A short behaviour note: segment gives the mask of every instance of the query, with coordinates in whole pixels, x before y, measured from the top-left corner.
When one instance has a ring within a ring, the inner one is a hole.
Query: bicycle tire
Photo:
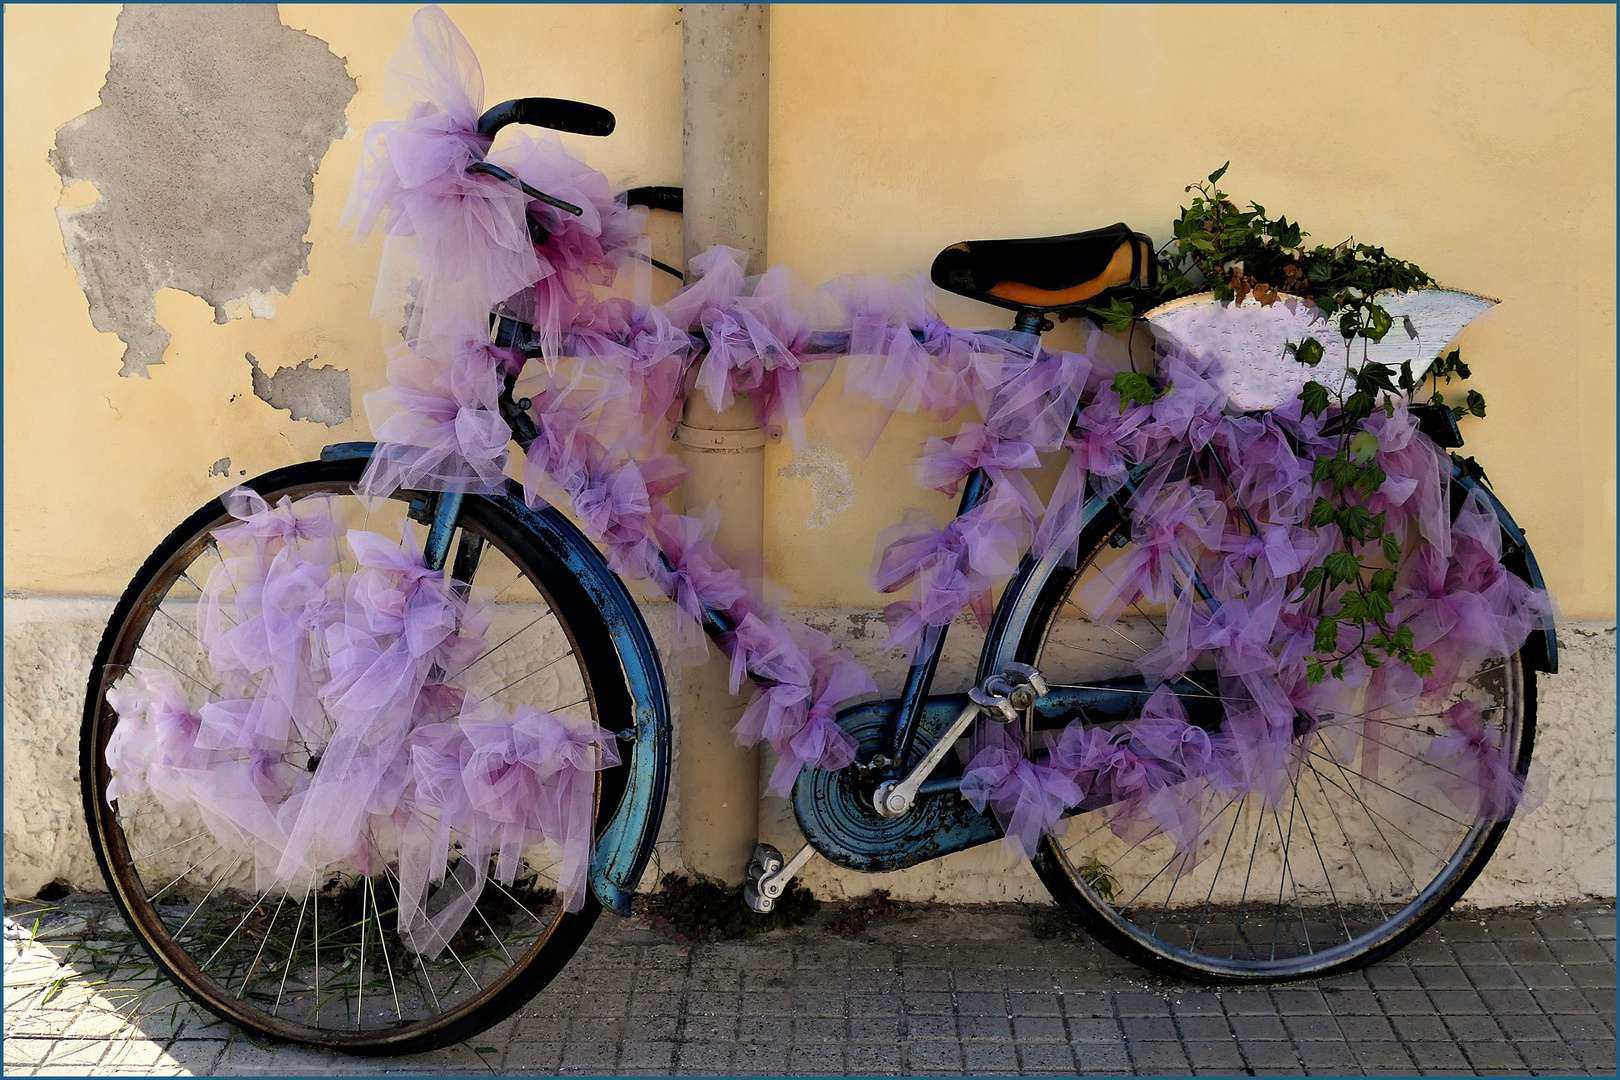
[[[1112,835],[1098,813],[1074,815],[1061,835],[1043,835],[1032,865],[1055,900],[1089,935],[1122,957],[1148,970],[1180,980],[1220,984],[1268,983],[1330,976],[1374,964],[1412,942],[1456,903],[1483,870],[1512,818],[1446,825],[1456,838],[1428,851],[1434,867],[1426,872],[1415,858],[1387,888],[1363,860],[1382,846],[1396,865],[1417,841],[1408,834],[1391,843],[1397,823],[1368,806],[1355,760],[1324,762],[1319,774],[1314,760],[1298,769],[1288,810],[1271,815],[1278,842],[1267,861],[1256,858],[1269,843],[1263,797],[1251,794],[1230,814],[1231,828],[1210,829],[1201,819],[1196,836],[1228,845],[1203,855],[1207,885],[1183,893],[1183,906],[1174,905],[1176,884],[1145,879],[1165,876],[1171,863],[1168,837],[1151,837],[1132,847]],[[1112,505],[1090,522],[1080,537],[1076,567],[1054,567],[1038,585],[1021,626],[1010,626],[1002,640],[1012,645],[1012,658],[1040,666],[1053,684],[1086,678],[1086,662],[1058,661],[1061,611],[1088,574],[1098,573],[1125,522]],[[1482,662],[1480,680],[1501,689],[1500,727],[1521,780],[1529,768],[1535,735],[1535,672],[1521,652],[1501,659],[1499,678]],[[1246,838],[1245,813],[1257,836],[1246,854],[1250,873],[1262,861],[1271,874],[1264,891],[1277,899],[1245,909],[1252,895],[1246,877],[1234,911],[1228,888],[1219,891],[1221,868],[1231,865],[1232,837]],[[1308,823],[1309,846],[1289,830],[1298,826],[1301,792],[1307,766],[1321,789],[1317,823],[1342,838],[1336,858],[1329,860]],[[1118,653],[1106,661],[1089,657],[1091,678],[1117,674]],[[1335,801],[1359,805],[1372,829],[1339,816]],[[1422,790],[1421,767],[1409,757],[1400,765],[1414,775],[1401,785],[1411,791]],[[1300,903],[1301,880],[1319,865],[1321,883],[1305,882],[1312,910]],[[1376,794],[1410,814],[1407,790]],[[1338,897],[1354,887],[1368,896],[1360,903]],[[1142,649],[1149,644],[1132,632],[1119,635]],[[1230,802],[1215,819],[1224,823]],[[1177,863],[1176,882],[1187,867]],[[1447,810],[1430,807],[1441,818]]]
[[[159,658],[183,674],[190,657],[164,653],[180,635],[156,614],[173,623],[187,594],[200,595],[193,567],[208,556],[210,530],[231,521],[218,498],[194,513],[150,555],[115,608],[92,667],[81,739],[81,788],[92,844],[109,891],[129,926],[161,971],[200,1007],[265,1039],[361,1055],[404,1054],[440,1048],[471,1037],[506,1018],[541,990],[575,954],[602,910],[589,889],[580,910],[568,913],[553,895],[547,907],[543,855],[526,852],[525,872],[508,888],[491,879],[462,929],[437,961],[414,963],[384,911],[397,879],[385,864],[382,874],[351,880],[324,872],[299,903],[299,920],[288,945],[280,915],[293,891],[284,892],[267,924],[268,897],[221,885],[236,869],[210,877],[206,853],[160,891],[143,882],[142,871],[158,873],[159,849],[136,857],[131,837],[159,831],[134,818],[151,810],[107,799],[106,746],[119,717],[107,701],[107,690],[135,659]],[[498,662],[505,665],[552,631],[533,628],[551,616],[574,664],[554,663],[564,674],[536,681],[518,695],[533,702],[538,682],[564,688],[574,667],[591,716],[610,732],[629,726],[631,696],[603,617],[562,563],[492,499],[467,496],[458,527],[486,540],[477,573],[514,574],[506,587],[547,609],[519,633],[539,633]],[[272,505],[282,496],[325,494],[348,501],[366,463],[360,459],[292,465],[246,482]],[[628,765],[597,771],[595,835],[610,818],[623,792]],[[292,974],[308,984],[311,953],[314,958],[313,992],[296,999],[315,1002],[300,1020],[291,1014],[295,996],[284,996]],[[378,513],[399,518],[415,493],[401,490]],[[325,918],[328,934],[328,969],[323,982],[319,934]],[[528,618],[521,602],[497,610],[497,618]],[[260,966],[281,983],[272,1008],[265,1004],[270,990]],[[358,897],[360,960],[354,965],[354,906]],[[469,670],[515,640],[513,635],[466,666]],[[314,913],[305,944],[303,914],[313,898]],[[175,847],[189,861],[195,835]],[[443,888],[457,879],[455,854]],[[451,959],[461,969],[453,980],[445,974]],[[172,813],[160,815],[173,837]],[[216,947],[227,921],[236,925]],[[466,993],[461,975],[476,989]],[[273,957],[285,945],[285,960]]]

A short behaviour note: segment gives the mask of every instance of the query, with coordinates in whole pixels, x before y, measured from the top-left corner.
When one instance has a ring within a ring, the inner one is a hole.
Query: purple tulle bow
[[[1085,795],[1072,776],[1060,769],[1028,760],[1020,741],[1011,735],[1006,725],[980,721],[979,747],[963,771],[961,793],[979,813],[990,807],[1008,845],[1027,858],[1033,858],[1041,835],[1054,832],[1066,809],[1079,805]]]

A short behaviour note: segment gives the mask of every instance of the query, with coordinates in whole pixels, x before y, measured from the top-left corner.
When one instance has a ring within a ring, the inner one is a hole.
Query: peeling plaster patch
[[[848,510],[853,503],[855,494],[851,473],[846,461],[833,450],[830,444],[822,440],[815,440],[796,452],[792,461],[777,472],[781,478],[807,480],[811,485],[811,493],[814,505],[804,524],[808,530],[822,530],[830,527],[832,517]]]
[[[273,374],[266,374],[251,352],[244,355],[252,369],[252,382],[254,394],[275,408],[288,410],[293,420],[305,420],[335,426],[349,419],[352,413],[349,371],[331,366],[311,367],[314,358],[305,360],[295,367],[281,367]]]
[[[231,459],[228,457],[221,457],[210,467],[209,476],[228,476],[231,465]]]
[[[331,143],[346,133],[345,108],[358,86],[322,40],[282,25],[274,5],[130,5],[119,16],[100,105],[61,128],[50,159],[67,189],[58,212],[67,252],[86,294],[95,329],[117,334],[126,344],[121,375],[146,375],[147,366],[160,363],[170,335],[156,322],[155,295],[170,286],[199,296],[214,307],[216,322],[227,322],[243,303],[251,314],[264,318],[270,294],[285,295],[306,269],[314,173]],[[85,205],[84,180],[99,197]]]

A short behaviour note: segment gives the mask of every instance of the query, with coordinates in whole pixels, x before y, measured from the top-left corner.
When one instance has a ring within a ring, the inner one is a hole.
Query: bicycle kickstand
[[[815,852],[811,844],[805,843],[792,858],[784,863],[782,853],[772,845],[759,843],[747,870],[748,879],[744,886],[743,897],[748,907],[757,913],[766,914],[773,910],[776,900],[782,896],[788,883],[808,862]]]

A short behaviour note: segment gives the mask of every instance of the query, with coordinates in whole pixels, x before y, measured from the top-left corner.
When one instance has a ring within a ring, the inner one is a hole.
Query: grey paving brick
[[[1016,1017],[1022,1016],[1037,1017],[1061,1017],[1063,1013],[1061,995],[1054,993],[1008,993],[1008,1005],[1012,1014]]]
[[[956,1009],[960,1014],[1006,1016],[1007,1012],[1005,995],[1001,993],[979,992],[963,992],[957,994],[955,998]]]
[[[1120,1025],[1128,1039],[1136,1040],[1172,1041],[1178,1038],[1173,1020],[1167,1016],[1139,1016],[1121,1015]]]
[[[1336,1018],[1338,1027],[1344,1038],[1354,1043],[1385,1041],[1395,1040],[1395,1034],[1388,1019],[1384,1016],[1372,1015],[1341,1015]]]
[[[1262,1041],[1240,1040],[1239,1047],[1249,1066],[1257,1071],[1262,1068],[1277,1068],[1297,1070],[1299,1066],[1299,1060],[1291,1044],[1285,1041]]]
[[[1178,1016],[1177,1023],[1181,1038],[1186,1041],[1205,1040],[1227,1040],[1231,1038],[1231,1028],[1226,1018],[1220,1015],[1194,1015],[1192,1016]]]
[[[1408,1042],[1450,1042],[1453,1038],[1444,1021],[1438,1016],[1397,1016],[1389,1017],[1392,1026],[1399,1038]]]
[[[1469,1068],[1469,1064],[1458,1045],[1454,1042],[1448,1040],[1443,1042],[1414,1042],[1406,1044],[1406,1048],[1417,1067],[1426,1071],[1433,1070],[1446,1070],[1455,1071]]]
[[[804,1075],[834,1075],[846,1072],[842,1046],[838,1044],[795,1044],[788,1051],[788,1068],[792,1073]]]
[[[1324,1015],[1285,1015],[1283,1019],[1288,1032],[1296,1042],[1328,1040],[1333,1041],[1343,1041],[1343,1036],[1335,1017]]]
[[[795,1043],[828,1042],[842,1041],[847,1035],[847,1021],[841,1017],[813,1017],[801,1016],[794,1018],[793,1039]]]
[[[1517,1048],[1527,1067],[1535,1071],[1545,1073],[1551,1072],[1566,1073],[1582,1069],[1581,1063],[1563,1043],[1532,1042],[1520,1044]]]
[[[903,998],[903,1006],[906,1012],[914,1014],[921,1013],[952,1014],[956,1010],[953,995],[949,992],[935,992],[931,991],[913,992],[908,991]]]
[[[1471,990],[1451,991],[1437,991],[1429,992],[1428,996],[1435,1010],[1444,1014],[1477,1014],[1489,1011],[1480,993]]]
[[[1524,1066],[1523,1060],[1511,1044],[1498,1041],[1475,1042],[1463,1041],[1460,1045],[1470,1064],[1477,1069],[1493,1068],[1522,1070]]]
[[[1227,1015],[1258,1014],[1276,1015],[1276,1007],[1269,993],[1263,990],[1242,990],[1227,992],[1222,997]]]
[[[1288,1036],[1281,1018],[1274,1015],[1240,1015],[1229,1016],[1230,1028],[1239,1040],[1246,1042],[1252,1040],[1285,1040]]]
[[[900,1072],[903,1066],[903,1052],[900,1044],[893,1040],[886,1042],[851,1042],[845,1049],[846,1066],[851,1074],[892,1074]]]
[[[683,1070],[705,1070],[711,1072],[724,1072],[729,1068],[733,1046],[733,1042],[687,1042],[678,1047],[676,1065]]]
[[[1072,1074],[1076,1068],[1074,1052],[1065,1042],[1038,1042],[1030,1043],[1018,1042],[1017,1049],[1020,1070],[1026,1074],[1037,1072],[1066,1073]]]
[[[674,1064],[676,1044],[670,1041],[635,1041],[625,1041],[622,1046],[618,1064],[619,1071],[667,1070]]]
[[[909,1041],[903,1044],[904,1068],[911,1073],[920,1073],[932,1071],[959,1072],[962,1067],[961,1046],[953,1040],[949,1042],[919,1041]]]
[[[593,1069],[599,1072],[609,1070],[613,1067],[617,1059],[619,1046],[617,1040],[599,1039],[570,1039],[564,1046],[561,1066],[565,1068]]]
[[[1120,1017],[1136,1017],[1169,1016],[1170,1006],[1167,998],[1161,995],[1127,991],[1114,994],[1115,1006]]]
[[[1063,1018],[1056,1016],[1015,1016],[1013,1020],[1013,1039],[1021,1044],[1050,1041],[1066,1041],[1066,1033]]]
[[[1128,1044],[1128,1051],[1138,1071],[1145,1071],[1151,1069],[1168,1069],[1185,1073],[1189,1067],[1188,1059],[1179,1042],[1139,1042],[1133,1041]]]
[[[1188,1039],[1182,1044],[1191,1067],[1195,1070],[1210,1069],[1223,1069],[1229,1072],[1242,1069],[1245,1064],[1239,1043],[1229,1038],[1218,1040],[1200,1040]]]
[[[1342,1072],[1354,1067],[1358,1064],[1349,1044],[1344,1042],[1320,1041],[1322,1042],[1302,1042],[1296,1047],[1301,1063],[1313,1071],[1332,1069]]]
[[[1313,989],[1289,989],[1272,991],[1272,996],[1278,1013],[1285,1016],[1318,1015],[1328,1015],[1329,1010],[1326,998],[1320,991]]]
[[[1490,968],[1489,974],[1495,977],[1503,977],[1509,972],[1517,981],[1513,983],[1500,983],[1496,985],[1523,985],[1530,988],[1578,987],[1577,975],[1598,965],[1564,965],[1556,963],[1525,963]]]
[[[963,1044],[962,1049],[964,1063],[967,1070],[994,1070],[1001,1073],[1016,1071],[1018,1067],[1017,1053],[1012,1043],[1004,1041],[970,1041]]]
[[[1580,921],[1584,923],[1594,936],[1599,939],[1616,940],[1616,916],[1612,911],[1605,914],[1588,913],[1580,917]]]
[[[1398,963],[1387,963],[1374,966],[1365,972],[1370,986],[1378,990],[1418,989],[1420,985],[1415,974],[1410,968]]]
[[[1357,1062],[1365,1069],[1410,1070],[1413,1066],[1412,1057],[1403,1044],[1392,1041],[1365,1041],[1353,1040],[1350,1045]]]
[[[1336,1015],[1382,1015],[1383,1008],[1375,991],[1364,988],[1356,989],[1340,989],[1330,993],[1324,993],[1324,997],[1331,1012]]]
[[[1575,1040],[1567,1043],[1570,1050],[1588,1069],[1602,1068],[1611,1073],[1614,1071],[1616,1062],[1616,1042],[1612,1038],[1608,1040]]]
[[[1616,965],[1611,959],[1608,963],[1590,964],[1569,964],[1563,968],[1575,986],[1584,987],[1614,989],[1616,985]],[[1529,984],[1535,986],[1553,985],[1550,979],[1543,978]]]
[[[1513,1014],[1528,1015],[1542,1012],[1533,994],[1529,990],[1515,989],[1483,990],[1478,992],[1488,1011],[1496,1015]]]
[[[1531,998],[1541,1010],[1549,1014],[1560,1013],[1585,1013],[1593,1011],[1593,1006],[1582,991],[1572,988],[1542,988],[1531,991]]]
[[[1568,1041],[1597,1040],[1613,1037],[1613,1033],[1606,1025],[1603,1019],[1594,1014],[1562,1014],[1551,1017],[1550,1021],[1560,1037]]]
[[[1457,1041],[1500,1041],[1503,1037],[1496,1018],[1489,1016],[1461,1016],[1445,1016],[1445,1024]]]
[[[1414,965],[1413,972],[1422,986],[1427,990],[1466,989],[1473,985],[1465,969],[1457,965]]]
[[[1070,1040],[1074,1042],[1092,1042],[1117,1043],[1124,1037],[1118,1022],[1110,1018],[1082,1017],[1070,1016],[1067,1021]]]
[[[1385,1013],[1392,1016],[1399,1015],[1434,1015],[1437,1011],[1437,1005],[1430,995],[1420,990],[1383,990],[1376,993]]]
[[[1224,1016],[1225,1012],[1219,994],[1214,992],[1185,992],[1180,996],[1171,998],[1172,1011],[1177,1017],[1192,1016]]]
[[[996,1040],[1007,1041],[1011,1039],[1011,1028],[1009,1019],[1005,1016],[964,1015],[958,1016],[958,1028],[960,1036],[965,1040]]]

